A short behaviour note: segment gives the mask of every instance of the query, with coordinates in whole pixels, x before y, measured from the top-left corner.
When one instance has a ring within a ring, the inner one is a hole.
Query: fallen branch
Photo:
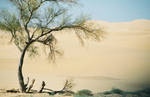
[[[9,89],[11,90],[6,90],[6,92],[11,93],[19,93],[20,92],[19,89]]]
[[[71,91],[72,86],[73,88],[73,84],[70,80],[66,80],[66,81],[63,88],[62,89],[57,91],[47,88],[42,88],[42,90],[45,90],[44,93],[54,94],[53,95],[58,93],[62,94],[65,93],[69,93],[73,94],[74,92]],[[39,93],[43,93],[41,92],[43,91],[39,92]],[[46,92],[46,91],[47,91],[48,92]]]
[[[45,90],[46,90],[54,92],[54,90],[46,88],[42,89]]]

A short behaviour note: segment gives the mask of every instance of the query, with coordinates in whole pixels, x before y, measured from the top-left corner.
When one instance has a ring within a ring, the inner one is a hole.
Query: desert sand
[[[78,39],[74,35],[69,32],[62,31],[55,36],[58,38],[58,47],[64,51],[64,55],[56,59],[56,64],[50,64],[43,53],[34,58],[31,58],[26,55],[23,71],[26,80],[27,75],[31,78],[36,78],[36,88],[40,88],[41,81],[45,80],[47,82],[47,86],[56,89],[60,89],[63,85],[65,79],[69,78],[74,79],[75,85],[76,83],[74,90],[89,89],[96,92],[110,89],[113,87],[119,88],[127,90],[137,90],[145,87],[150,86],[150,81],[149,77],[150,73],[149,69],[150,67],[150,36],[150,20],[138,20],[127,22],[114,23],[102,21],[93,20],[88,22],[95,23],[95,26],[102,27],[104,30],[106,32],[102,41],[98,43],[96,42],[86,41],[84,47],[80,45]],[[18,88],[17,75],[17,69],[19,57],[20,53],[14,45],[9,43],[9,39],[7,34],[3,34],[6,32],[0,31],[0,88],[7,88],[5,89],[14,88]]]

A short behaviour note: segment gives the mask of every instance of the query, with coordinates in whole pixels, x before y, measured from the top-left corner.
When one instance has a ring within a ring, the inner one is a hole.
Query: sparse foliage
[[[39,46],[35,43],[39,43],[48,49],[47,52],[51,60],[55,60],[56,56],[56,54],[61,54],[61,53],[56,47],[57,40],[55,37],[54,33],[56,33],[66,29],[71,30],[73,30],[79,39],[82,44],[83,44],[85,39],[90,39],[98,41],[101,39],[102,35],[102,30],[98,28],[99,29],[95,29],[91,27],[93,26],[85,22],[89,19],[83,16],[75,19],[71,18],[71,15],[69,15],[68,10],[73,4],[78,4],[77,0],[8,0],[12,3],[13,3],[17,10],[14,14],[13,11],[8,11],[4,10],[0,12],[0,29],[4,30],[10,33],[11,37],[10,41],[14,43],[18,48],[22,54],[21,54],[19,66],[18,71],[19,82],[21,87],[22,92],[26,92],[26,85],[25,87],[22,71],[23,62],[26,51],[30,56],[34,56],[38,54],[38,48]]]

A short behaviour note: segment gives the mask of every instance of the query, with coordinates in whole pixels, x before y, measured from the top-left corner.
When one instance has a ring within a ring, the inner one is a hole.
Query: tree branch
[[[28,89],[27,92],[31,92],[30,91],[32,88],[35,82],[35,79],[33,79],[31,84]]]
[[[33,14],[44,2],[41,1],[43,0],[41,0],[39,5],[37,7],[30,9],[31,4],[30,6],[29,1],[27,3],[30,14],[30,15],[24,26],[27,34],[28,36],[28,41],[30,41],[31,40],[33,36],[30,37],[30,33],[28,29],[28,25],[32,18]]]
[[[61,31],[61,30],[69,28],[70,29],[77,29],[89,32],[92,32],[84,27],[77,25],[71,25],[69,26],[62,26],[51,29],[45,33],[42,34],[35,39],[36,41],[40,38],[51,33],[52,32],[57,31]]]
[[[44,81],[42,81],[42,85],[40,91],[39,89],[39,93],[43,93],[42,92],[45,86],[46,85]]]

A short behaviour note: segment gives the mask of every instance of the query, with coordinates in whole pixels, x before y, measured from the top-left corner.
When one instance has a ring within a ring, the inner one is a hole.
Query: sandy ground
[[[30,94],[16,93],[0,93],[0,97],[51,97],[47,94]]]
[[[72,96],[65,96],[59,95],[51,96],[47,94],[42,93],[44,94],[31,94],[17,93],[0,93],[0,97],[74,97]]]
[[[47,94],[42,93],[44,94],[29,94],[19,93],[13,94],[15,93],[0,93],[0,97],[150,97],[150,95],[139,95],[141,96],[137,95],[131,94],[123,96],[124,95],[114,94],[106,95],[102,95],[88,96],[67,96],[59,95],[51,96]]]

